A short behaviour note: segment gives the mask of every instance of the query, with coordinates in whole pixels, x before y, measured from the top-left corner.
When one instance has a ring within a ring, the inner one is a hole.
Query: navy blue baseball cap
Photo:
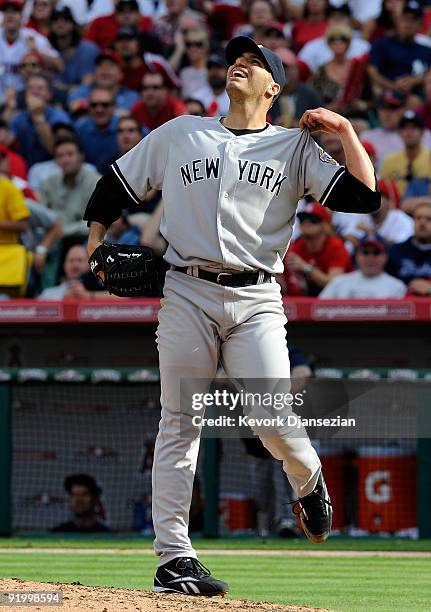
[[[274,98],[274,102],[282,92],[286,84],[285,70],[282,62],[279,56],[266,47],[259,45],[253,40],[246,36],[237,36],[229,41],[225,50],[225,56],[229,66],[234,64],[235,60],[245,52],[250,52],[259,56],[272,76],[275,82],[280,85],[280,92]]]

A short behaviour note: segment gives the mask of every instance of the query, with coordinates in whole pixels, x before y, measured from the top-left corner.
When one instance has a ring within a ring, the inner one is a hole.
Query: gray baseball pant
[[[155,535],[154,547],[161,566],[178,556],[197,557],[188,534],[188,518],[200,441],[199,431],[192,425],[193,409],[189,406],[180,408],[180,381],[191,379],[211,379],[215,377],[219,360],[230,378],[261,378],[276,379],[289,377],[290,368],[285,329],[286,318],[284,313],[279,285],[275,282],[237,288],[226,287],[176,271],[171,270],[167,273],[159,317],[157,336],[160,364],[162,412],[155,448],[152,478],[152,512]],[[261,437],[262,442],[275,459],[283,461],[283,468],[297,496],[307,495],[314,489],[321,469],[319,458],[307,437],[292,437],[280,430],[269,437]],[[190,385],[189,395],[200,391],[198,381],[194,380]]]

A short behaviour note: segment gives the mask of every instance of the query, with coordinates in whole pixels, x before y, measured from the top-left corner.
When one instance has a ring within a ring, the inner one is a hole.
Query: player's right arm
[[[306,111],[300,121],[300,127],[302,131],[303,147],[293,174],[298,179],[298,195],[300,199],[305,194],[310,194],[319,202],[333,211],[368,214],[379,209],[381,196],[378,188],[377,179],[370,159],[355,133],[348,120],[338,114],[323,108],[319,108]],[[340,138],[346,158],[346,167],[341,166],[319,147],[311,137],[311,133],[319,131],[336,134]]]
[[[170,142],[171,126],[176,120],[172,120],[153,131],[128,152],[116,161],[110,168],[99,180],[90,198],[83,218],[87,221],[90,228],[88,247],[89,257],[103,241],[106,231],[114,221],[120,217],[123,209],[136,205],[145,205],[144,199],[146,194],[151,187],[158,189],[162,188],[164,172],[166,167]]]

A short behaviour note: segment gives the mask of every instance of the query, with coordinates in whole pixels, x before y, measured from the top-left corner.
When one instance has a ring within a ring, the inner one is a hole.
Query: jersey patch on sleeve
[[[319,152],[319,158],[322,162],[327,163],[334,165],[339,165],[337,161],[330,156],[327,152],[323,150],[323,148],[319,146],[318,148]]]

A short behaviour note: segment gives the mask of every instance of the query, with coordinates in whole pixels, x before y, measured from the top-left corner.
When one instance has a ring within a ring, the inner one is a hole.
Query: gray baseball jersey
[[[222,125],[219,118],[203,118],[192,116],[181,116],[166,123],[152,132],[131,150],[113,164],[113,170],[135,202],[140,203],[150,186],[163,191],[164,210],[161,231],[168,243],[165,259],[172,265],[181,266],[217,264],[226,269],[261,269],[274,273],[281,273],[283,269],[282,261],[290,241],[298,200],[308,193],[324,204],[332,188],[346,169],[340,166],[315,143],[308,130],[291,129],[270,125],[263,131],[237,136]]]

